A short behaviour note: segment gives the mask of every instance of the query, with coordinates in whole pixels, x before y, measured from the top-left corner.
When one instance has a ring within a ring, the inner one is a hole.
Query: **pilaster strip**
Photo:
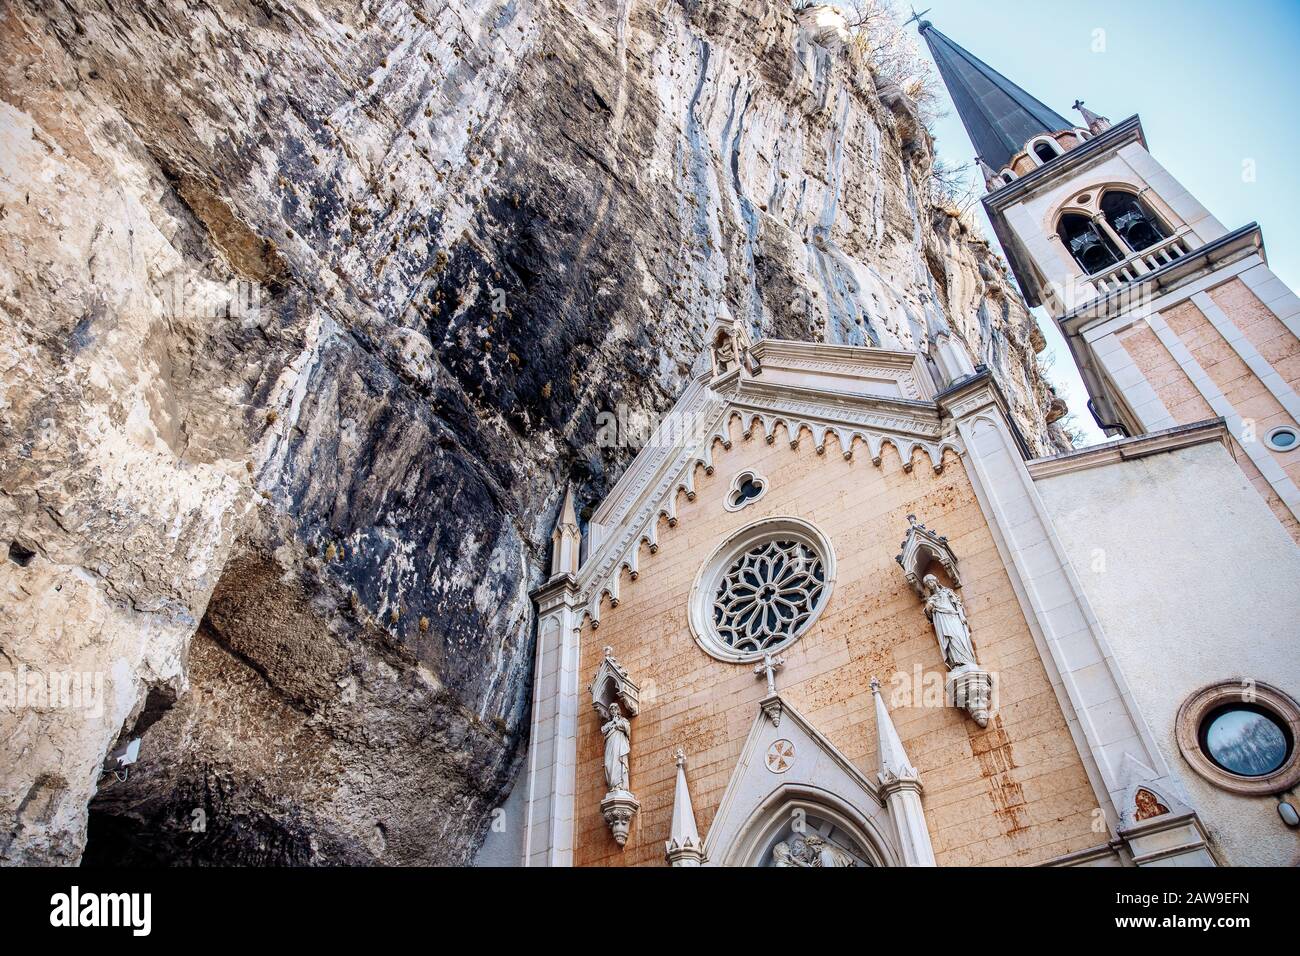
[[[1177,423],[1121,341],[1114,334],[1093,342],[1093,354],[1119,392],[1145,433],[1171,428]]]
[[[1300,520],[1300,491],[1260,440],[1248,441],[1243,439],[1245,422],[1175,333],[1159,314],[1152,314],[1148,319],[1150,326],[1216,414],[1224,418],[1237,441],[1292,514]]]
[[[1274,316],[1278,318],[1293,335],[1300,339],[1300,298],[1265,265],[1258,262],[1250,269],[1241,273],[1241,279],[1252,292]]]
[[[1207,292],[1200,292],[1192,295],[1191,300],[1242,360],[1290,415],[1294,421],[1300,422],[1300,399],[1295,392],[1260,353],[1228,315],[1218,306]]]
[[[1036,641],[1094,788],[1112,826],[1124,826],[1128,789],[1144,778],[1153,783],[1168,780],[1168,770],[1117,664],[1099,623],[999,410],[990,405],[970,412],[958,421],[975,490]]]

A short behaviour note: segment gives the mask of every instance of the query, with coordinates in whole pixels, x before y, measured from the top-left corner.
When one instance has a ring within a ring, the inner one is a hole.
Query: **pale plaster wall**
[[[1178,751],[1174,723],[1179,706],[1194,690],[1219,681],[1246,678],[1258,679],[1300,698],[1300,552],[1221,443],[1216,442],[1037,480],[1036,484],[1155,739],[1204,822],[1221,862],[1236,865],[1288,865],[1300,862],[1300,834],[1283,826],[1272,798],[1242,798],[1213,786],[1191,770]]]

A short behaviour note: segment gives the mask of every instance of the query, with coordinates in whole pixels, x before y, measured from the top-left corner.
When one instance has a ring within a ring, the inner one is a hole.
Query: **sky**
[[[1116,122],[1139,113],[1151,154],[1230,230],[1254,221],[1261,225],[1269,265],[1292,289],[1300,288],[1300,136],[1300,76],[1300,1],[1288,0],[1093,0],[1086,2],[1004,0],[917,0],[937,29],[1066,117],[1079,120],[1070,104],[1082,98],[1090,109]],[[1087,397],[1068,352],[1053,323],[1040,308],[1035,313],[1049,342],[1050,378],[1066,400],[1086,444],[1107,440],[1093,423],[1085,405]],[[939,157],[957,164],[970,162],[975,151],[946,95],[949,114],[934,125]],[[980,226],[996,242],[981,209]]]

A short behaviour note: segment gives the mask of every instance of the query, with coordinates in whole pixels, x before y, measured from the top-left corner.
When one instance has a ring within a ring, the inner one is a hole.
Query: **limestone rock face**
[[[1032,322],[989,248],[929,196],[930,142],[905,97],[882,96],[853,46],[823,9],[795,15],[786,3],[743,0],[662,4],[584,0],[216,0],[207,4],[16,0],[0,9],[0,547],[0,850],[0,862],[449,863],[465,862],[515,774],[527,733],[533,623],[528,591],[545,577],[548,535],[567,481],[589,506],[608,488],[635,451],[597,442],[597,413],[660,414],[679,395],[712,318],[740,314],[759,335],[923,349],[936,326],[949,324],[1001,381],[1031,446],[1049,452],[1048,391],[1033,361]],[[105,773],[105,755],[139,736],[137,763]]]

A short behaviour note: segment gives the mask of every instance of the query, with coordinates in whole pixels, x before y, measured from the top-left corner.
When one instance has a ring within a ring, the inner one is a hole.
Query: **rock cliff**
[[[595,441],[599,411],[659,414],[677,397],[715,315],[741,315],[759,335],[925,349],[927,332],[948,323],[997,375],[1033,448],[1049,452],[1058,438],[1044,422],[1052,398],[1034,362],[1033,325],[997,257],[934,196],[931,143],[907,96],[874,75],[832,11],[763,0],[216,0],[12,2],[0,10],[0,448],[0,663],[10,698],[0,710],[0,862],[463,863],[513,778],[526,736],[533,622],[528,590],[543,579],[549,531],[566,481],[591,505],[634,453]],[[136,763],[104,773],[105,754],[142,736]]]

